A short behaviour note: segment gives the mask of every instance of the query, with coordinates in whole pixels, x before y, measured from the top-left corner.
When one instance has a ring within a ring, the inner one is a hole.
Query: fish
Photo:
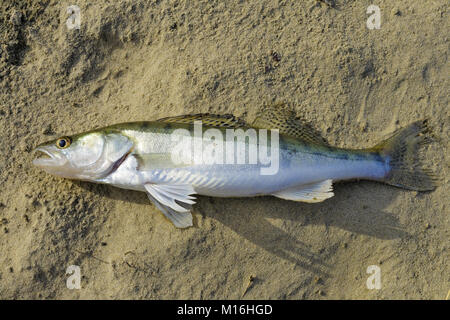
[[[334,196],[333,182],[347,180],[372,180],[409,190],[432,191],[438,186],[435,173],[423,165],[420,156],[423,146],[431,142],[431,135],[427,120],[416,121],[397,131],[388,139],[372,147],[364,149],[350,149],[331,146],[312,126],[296,114],[295,110],[283,104],[273,104],[262,109],[251,124],[233,115],[198,114],[169,117],[153,121],[121,123],[77,134],[66,136],[38,145],[35,149],[37,156],[33,161],[34,165],[55,176],[110,185],[121,188],[145,192],[152,203],[178,228],[186,228],[193,225],[192,210],[197,195],[216,197],[241,197],[272,196],[288,200],[311,203],[321,202]]]

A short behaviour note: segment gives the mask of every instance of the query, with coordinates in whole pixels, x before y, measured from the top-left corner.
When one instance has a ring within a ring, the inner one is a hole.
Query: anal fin
[[[287,189],[277,192],[272,195],[283,199],[297,201],[312,203],[321,202],[325,200],[334,196],[334,194],[332,191],[332,179],[321,181],[321,182],[303,185]]]

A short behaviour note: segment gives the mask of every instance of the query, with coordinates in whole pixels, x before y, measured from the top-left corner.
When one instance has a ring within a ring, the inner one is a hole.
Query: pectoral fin
[[[153,184],[149,183],[144,185],[150,199],[164,214],[168,218],[173,222],[176,227],[180,228],[184,228],[192,226],[191,205],[196,202],[192,201],[196,198],[190,195],[195,193],[195,191],[191,185],[180,185],[158,184]]]
[[[317,183],[304,185],[283,190],[272,195],[283,199],[297,201],[306,202],[310,203],[321,202],[325,200],[334,196],[334,194],[332,191],[332,180],[327,180]]]
[[[162,169],[177,168],[186,167],[188,164],[181,163],[177,163],[173,162],[172,158],[170,153],[151,153],[147,154],[137,154],[133,156],[136,158],[137,164],[136,170],[141,171],[149,171],[157,169]]]

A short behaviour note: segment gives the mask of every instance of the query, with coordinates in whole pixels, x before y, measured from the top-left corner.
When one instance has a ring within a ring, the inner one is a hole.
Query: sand
[[[373,2],[337,0],[335,8],[314,0],[298,1],[123,1],[2,0],[0,11],[0,298],[7,299],[391,299],[445,299],[450,289],[449,250],[449,126],[448,1],[375,1],[381,10],[381,29],[368,30],[366,9]],[[335,197],[318,204],[297,203],[269,197],[241,199],[199,198],[194,211],[195,227],[179,231],[141,193],[52,177],[32,165],[32,149],[42,141],[110,124],[200,112],[231,113],[251,121],[264,103],[284,101],[315,126],[332,145],[357,148],[373,146],[399,128],[426,117],[437,139],[427,150],[427,163],[441,176],[441,185],[432,193],[411,192],[372,182],[336,183]],[[67,29],[67,7],[76,3],[82,11],[80,29]],[[80,266],[81,289],[66,288],[68,266]],[[380,267],[381,289],[367,289],[368,266]]]

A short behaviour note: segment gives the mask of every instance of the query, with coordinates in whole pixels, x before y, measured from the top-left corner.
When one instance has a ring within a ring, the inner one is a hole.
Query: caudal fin
[[[437,185],[437,180],[432,171],[422,166],[419,156],[421,147],[431,141],[427,124],[427,120],[415,122],[404,128],[399,130],[390,138],[375,146],[372,150],[378,152],[389,159],[390,172],[383,181],[388,184],[410,190],[425,191],[430,191],[435,189]]]

